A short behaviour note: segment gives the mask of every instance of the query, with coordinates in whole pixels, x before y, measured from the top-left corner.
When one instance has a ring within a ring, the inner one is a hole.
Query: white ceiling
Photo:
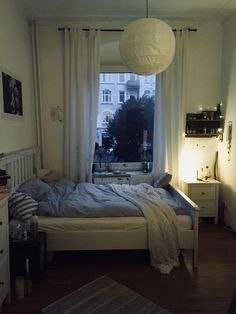
[[[146,17],[146,0],[20,0],[31,17],[39,19],[56,19],[60,18],[65,19],[80,17],[119,17],[123,18],[136,17]],[[223,20],[227,19],[236,12],[236,0],[149,0],[149,17],[170,18],[215,18]]]

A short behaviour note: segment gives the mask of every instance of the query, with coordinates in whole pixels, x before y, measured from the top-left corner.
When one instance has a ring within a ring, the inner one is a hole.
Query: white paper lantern
[[[175,51],[175,38],[172,30],[170,26],[161,20],[153,18],[143,18],[130,23],[123,33],[119,45],[120,55],[123,61],[131,71],[140,75],[147,75],[160,73],[168,67],[172,61]]]

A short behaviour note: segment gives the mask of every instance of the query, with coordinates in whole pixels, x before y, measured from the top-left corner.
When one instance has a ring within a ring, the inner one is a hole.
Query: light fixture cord
[[[149,13],[148,0],[146,0],[146,18],[150,17],[149,16]]]

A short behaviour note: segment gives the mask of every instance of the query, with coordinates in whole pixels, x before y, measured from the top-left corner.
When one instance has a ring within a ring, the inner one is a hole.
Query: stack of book
[[[7,180],[11,178],[6,172],[5,170],[0,169],[0,193],[3,193],[8,191],[8,186],[7,182],[8,184]]]

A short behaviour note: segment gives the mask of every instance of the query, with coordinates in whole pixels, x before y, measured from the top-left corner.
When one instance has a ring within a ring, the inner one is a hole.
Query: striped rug
[[[102,276],[84,286],[59,300],[42,309],[42,312],[46,314],[64,314],[62,313],[87,314],[112,314],[110,313],[123,314],[169,314],[171,313],[145,298],[123,285],[105,276]]]

